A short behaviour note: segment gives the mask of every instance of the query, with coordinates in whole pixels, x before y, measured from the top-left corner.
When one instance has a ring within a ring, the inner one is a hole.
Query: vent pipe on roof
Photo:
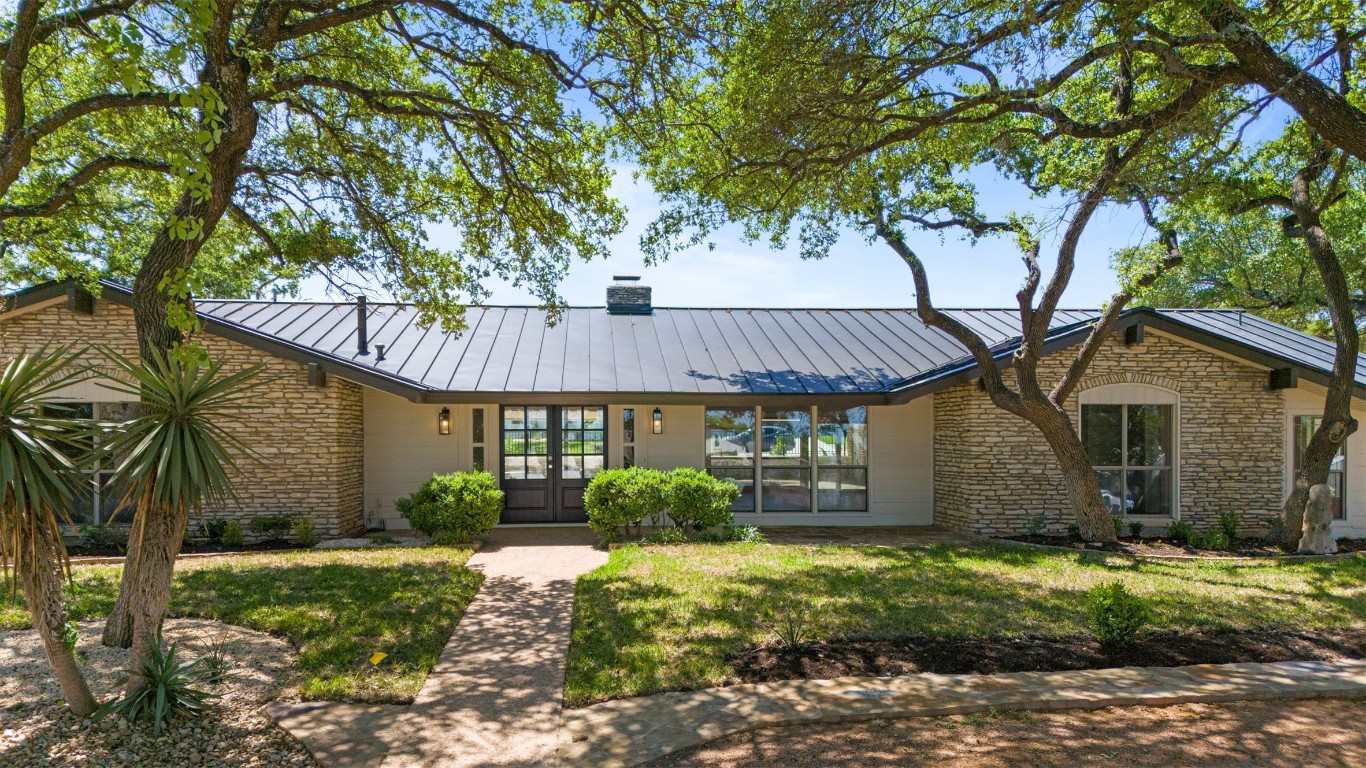
[[[358,355],[365,356],[369,354],[368,343],[367,318],[367,298],[363,295],[357,297],[356,302],[357,339]]]
[[[609,314],[630,315],[647,315],[652,313],[652,290],[649,286],[639,285],[640,275],[613,275],[615,283],[607,287],[606,294],[607,310]]]

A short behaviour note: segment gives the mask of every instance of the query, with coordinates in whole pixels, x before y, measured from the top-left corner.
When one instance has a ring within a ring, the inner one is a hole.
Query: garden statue
[[[1303,533],[1297,552],[1304,554],[1332,554],[1338,550],[1331,529],[1333,492],[1327,484],[1317,484],[1310,488],[1303,523]]]

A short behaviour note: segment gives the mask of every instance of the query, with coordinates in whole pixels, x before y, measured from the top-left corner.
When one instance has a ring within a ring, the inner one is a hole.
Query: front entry
[[[501,420],[503,453],[502,484],[506,497],[501,523],[585,522],[587,518],[583,505],[584,490],[591,478],[604,468],[606,452],[606,406],[541,406],[503,406]]]

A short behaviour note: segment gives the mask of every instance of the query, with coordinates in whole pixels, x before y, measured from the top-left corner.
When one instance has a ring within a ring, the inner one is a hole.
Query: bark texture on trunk
[[[1322,225],[1320,208],[1312,198],[1312,184],[1324,170],[1325,161],[1299,172],[1293,182],[1290,200],[1295,224],[1294,234],[1304,241],[1323,283],[1325,300],[1334,332],[1335,352],[1332,377],[1328,385],[1321,421],[1305,450],[1301,464],[1282,509],[1281,544],[1292,549],[1296,548],[1302,536],[1304,513],[1311,487],[1326,483],[1333,459],[1342,444],[1359,427],[1351,412],[1360,340],[1348,282],[1330,238]]]
[[[137,556],[135,578],[131,584],[124,582],[129,594],[128,605],[132,620],[132,634],[130,648],[129,675],[124,695],[134,695],[148,685],[142,665],[154,643],[159,642],[161,625],[169,605],[175,559],[179,553],[188,518],[188,512],[182,508],[148,509],[145,522],[145,530]]]
[[[1081,537],[1088,542],[1110,542],[1116,540],[1113,519],[1103,500],[1096,473],[1079,435],[1067,413],[1051,403],[1032,403],[1027,419],[1042,433],[1056,457],[1067,497],[1076,515]]]
[[[43,541],[34,549],[42,559],[26,569],[21,578],[22,586],[33,624],[43,642],[45,653],[58,681],[63,696],[71,710],[79,717],[87,717],[95,711],[97,706],[77,661],[73,649],[67,647],[64,637],[68,616],[64,602],[60,541]]]
[[[221,3],[218,19],[206,45],[207,64],[200,74],[200,82],[213,84],[224,104],[222,141],[205,157],[212,176],[210,197],[204,202],[197,201],[189,189],[182,195],[171,213],[182,219],[197,219],[202,223],[203,237],[195,239],[176,239],[165,228],[157,234],[143,259],[133,285],[132,304],[141,357],[146,358],[154,351],[165,353],[183,338],[180,330],[169,326],[169,308],[174,298],[159,288],[163,280],[180,269],[189,269],[228,209],[245,160],[257,133],[260,118],[249,89],[250,63],[227,45],[232,3]],[[139,547],[130,546],[117,601],[105,630],[103,644],[114,647],[133,647],[133,659],[140,658],[135,637],[147,633],[137,627],[136,616],[154,616],[158,627],[168,599],[160,599],[160,613],[138,602],[152,593],[146,580],[155,579],[170,590],[169,569],[164,576],[157,570],[149,571],[139,561],[138,551],[148,547],[159,550],[180,549],[184,526],[182,521],[172,541],[158,539],[174,526],[152,526],[150,520]],[[193,300],[185,302],[187,309],[193,310]]]

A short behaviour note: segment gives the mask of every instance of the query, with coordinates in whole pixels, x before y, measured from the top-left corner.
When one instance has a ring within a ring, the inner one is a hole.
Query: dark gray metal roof
[[[975,377],[976,364],[951,337],[920,322],[912,309],[713,309],[657,308],[649,315],[609,314],[604,307],[567,308],[552,327],[544,310],[530,307],[468,307],[466,332],[456,335],[421,323],[414,307],[371,302],[367,317],[370,355],[358,355],[356,305],[347,303],[200,300],[197,305],[208,330],[292,360],[317,363],[339,375],[417,400],[496,400],[527,394],[551,396],[580,393],[625,396],[650,394],[693,401],[711,396],[852,398],[865,402],[902,402]],[[1333,343],[1237,310],[1134,309],[1126,310],[1117,327],[1142,323],[1270,368],[1292,367],[1311,380],[1325,382],[1333,361]],[[1005,366],[1018,338],[1018,313],[1012,309],[947,310],[987,340]],[[1094,310],[1061,310],[1055,316],[1047,345],[1050,352],[1082,341],[1098,313]],[[106,283],[103,297],[127,304],[128,288]],[[1357,385],[1366,396],[1366,357],[1359,357]]]
[[[323,355],[376,369],[426,390],[439,392],[632,393],[800,395],[879,393],[898,382],[963,358],[963,349],[947,335],[925,326],[908,310],[770,309],[692,309],[656,308],[651,316],[610,314],[603,308],[568,308],[552,327],[543,309],[527,307],[470,307],[466,313],[467,331],[457,336],[419,323],[416,309],[398,304],[370,304],[367,319],[370,355],[358,355],[355,304],[236,301],[200,301],[197,306],[204,315],[314,350]],[[1010,340],[1012,327],[1008,313],[979,311],[959,315],[994,344]],[[1064,310],[1055,320],[1058,327],[1084,321],[1094,313]],[[376,360],[378,345],[385,345],[384,360]]]

